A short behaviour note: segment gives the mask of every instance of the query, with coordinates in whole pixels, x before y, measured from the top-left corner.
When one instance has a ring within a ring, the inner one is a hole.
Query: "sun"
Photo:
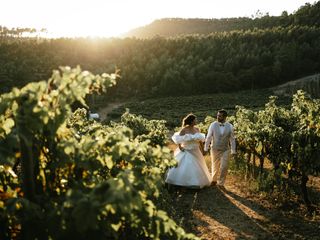
[[[29,16],[28,21],[38,25],[41,24],[41,28],[46,28],[48,31],[48,35],[52,37],[116,37],[133,29],[150,23],[150,17],[146,17],[133,10],[135,6],[134,5],[122,2],[112,2],[93,0],[89,1],[85,0],[77,2],[73,0],[63,2],[64,7],[58,4],[48,6],[47,11],[39,10],[38,15],[33,15]],[[58,2],[63,0],[57,0]],[[40,18],[43,21],[39,21]]]
[[[93,16],[88,15],[85,17],[80,17],[70,21],[66,21],[56,22],[52,24],[48,24],[48,30],[49,34],[53,37],[118,37],[123,33],[129,31],[132,26],[125,21],[113,21],[107,18],[102,21],[99,19],[97,19]]]

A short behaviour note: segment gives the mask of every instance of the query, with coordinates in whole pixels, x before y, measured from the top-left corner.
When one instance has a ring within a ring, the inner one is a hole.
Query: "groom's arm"
[[[213,124],[211,124],[208,130],[208,131],[205,141],[204,150],[205,152],[208,151],[210,143],[211,143],[213,136]]]
[[[235,139],[234,130],[233,126],[231,124],[231,129],[230,142],[231,150],[231,154],[236,154],[236,143]]]
[[[199,142],[199,147],[202,154],[204,155],[205,154],[204,145],[202,141]]]

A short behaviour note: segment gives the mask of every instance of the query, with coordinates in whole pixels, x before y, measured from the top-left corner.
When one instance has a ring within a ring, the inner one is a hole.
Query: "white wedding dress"
[[[177,132],[171,137],[176,144],[180,144],[186,150],[182,151],[178,148],[177,148],[174,153],[175,158],[178,163],[176,167],[169,169],[167,176],[165,181],[170,184],[188,187],[197,188],[202,188],[210,185],[211,181],[211,176],[209,172],[203,156],[199,148],[199,141],[205,141],[205,135],[201,133],[190,134],[186,134],[182,136],[179,135],[179,132]]]

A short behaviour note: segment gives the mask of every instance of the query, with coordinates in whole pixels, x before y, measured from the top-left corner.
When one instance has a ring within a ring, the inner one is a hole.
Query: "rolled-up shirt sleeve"
[[[205,141],[204,151],[208,151],[208,149],[213,137],[213,124],[211,124],[208,130],[208,131]]]

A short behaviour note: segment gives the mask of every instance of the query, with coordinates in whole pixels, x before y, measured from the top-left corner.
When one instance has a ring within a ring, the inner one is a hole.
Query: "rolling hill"
[[[298,9],[292,14],[289,14],[284,10],[280,16],[271,16],[267,13],[263,14],[258,11],[255,16],[248,17],[213,19],[205,19],[197,18],[193,19],[175,18],[167,18],[155,20],[151,24],[133,29],[122,36],[125,37],[150,38],[157,36],[168,37],[174,37],[182,35],[195,34],[203,34],[205,35],[218,32],[228,32],[236,30],[252,30],[256,28],[263,29],[277,27],[286,27],[290,25],[297,25],[320,26],[320,3],[319,1],[312,4],[306,4]]]

